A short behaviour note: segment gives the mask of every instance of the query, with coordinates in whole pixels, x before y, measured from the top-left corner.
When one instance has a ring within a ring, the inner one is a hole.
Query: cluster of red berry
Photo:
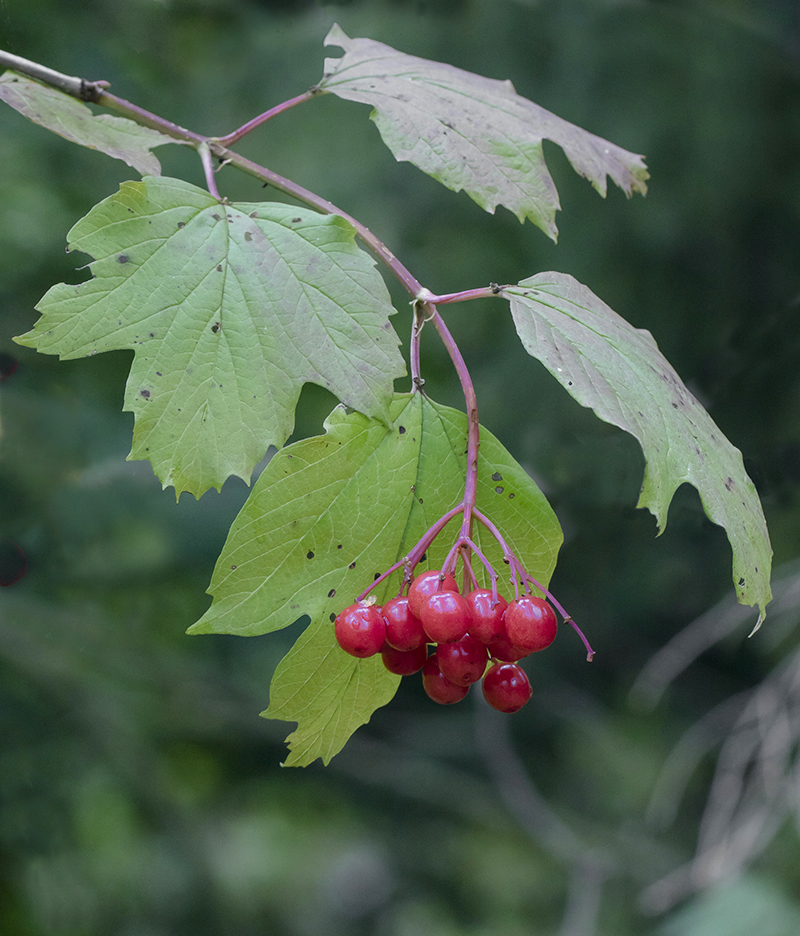
[[[544,600],[527,594],[508,602],[488,589],[477,589],[462,597],[452,576],[429,570],[415,578],[408,589],[408,595],[390,599],[382,607],[363,601],[344,609],[335,619],[335,636],[341,648],[355,657],[366,658],[380,653],[388,671],[404,676],[422,671],[423,686],[430,698],[441,704],[452,704],[465,698],[471,684],[483,679],[483,692],[488,703],[498,710],[509,713],[519,710],[531,698],[531,688],[526,673],[516,664],[519,660],[550,645],[556,636],[558,622],[552,607]],[[434,652],[428,656],[428,644],[436,644]]]

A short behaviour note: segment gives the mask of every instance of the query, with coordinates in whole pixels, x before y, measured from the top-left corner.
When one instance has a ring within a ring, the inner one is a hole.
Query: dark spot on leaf
[[[220,324],[219,322],[215,322],[211,327],[211,331],[215,334],[220,331]]]
[[[231,568],[232,571],[237,569],[237,565],[232,563]]]
[[[336,548],[338,549],[342,549],[343,548],[343,544],[338,544]]]
[[[293,218],[292,219],[292,223],[299,223],[303,220],[302,219],[301,217],[295,217]]]
[[[117,258],[117,262],[123,264],[128,263],[130,259],[128,255],[124,254],[120,254]]]
[[[219,214],[215,213],[212,216],[214,220],[219,221],[221,220],[221,216]]]
[[[252,236],[251,232],[247,231],[244,236],[245,241],[249,241],[248,242],[252,240]]]
[[[309,550],[310,551],[306,554],[306,558],[310,560],[311,559],[313,559],[315,555],[313,551]]]
[[[160,377],[161,375],[162,377],[162,372],[156,372],[156,375]]]
[[[9,354],[5,353],[0,353],[0,381],[4,380],[11,376],[16,370],[18,366],[18,362],[16,358]]]
[[[426,552],[421,556],[420,561],[422,561],[423,562],[427,560],[427,552]]]
[[[222,272],[223,270],[222,264],[218,264],[216,268],[217,272]]]
[[[179,229],[185,227],[185,222],[178,222],[177,227]]]
[[[728,477],[725,482],[725,486],[728,491],[731,491],[735,485],[735,484],[734,480],[730,477]]]
[[[347,567],[351,570],[355,568],[356,566],[356,562],[354,561]]]
[[[418,498],[418,502],[421,504],[423,504],[423,500],[422,498]]]
[[[150,397],[151,395],[149,390],[144,389],[140,391],[140,395],[146,399]]]
[[[149,337],[153,338],[154,337],[154,333],[149,333]]]
[[[497,486],[494,491],[498,494],[502,494],[504,490],[505,489],[501,486]]]
[[[674,402],[672,403],[672,407],[676,409],[679,408],[678,404]]]
[[[333,612],[329,616],[329,618],[331,622],[335,622],[336,616]]]
[[[335,596],[336,592],[335,588],[332,588],[328,593],[328,598],[331,598]]]
[[[399,426],[399,434],[405,434],[406,430],[404,426]]]
[[[740,577],[738,584],[742,587],[745,585],[745,579],[744,577]]]
[[[24,552],[17,543],[9,539],[0,539],[0,586],[10,586],[19,581],[25,574],[27,570],[27,560]]]
[[[373,575],[373,580],[375,581],[380,578],[380,574],[382,573],[376,572]]]
[[[491,475],[493,481],[498,482],[503,480],[502,475],[498,472],[496,472]]]
[[[513,493],[509,493],[508,497],[510,498],[508,499],[513,499],[515,496],[516,495],[512,492]]]

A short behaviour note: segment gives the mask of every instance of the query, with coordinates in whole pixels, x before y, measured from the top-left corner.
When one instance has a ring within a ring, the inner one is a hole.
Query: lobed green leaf
[[[0,98],[30,120],[73,142],[122,160],[143,175],[161,175],[160,163],[151,151],[155,146],[186,143],[150,128],[140,125],[126,118],[106,114],[95,115],[87,105],[61,91],[9,70],[0,76]]]
[[[733,553],[733,578],[739,603],[759,606],[761,622],[771,596],[770,575],[772,552],[763,511],[755,487],[745,471],[741,453],[729,442],[663,356],[649,331],[634,328],[573,277],[548,271],[524,280],[516,287],[504,287],[518,333],[526,350],[541,362],[580,404],[592,408],[601,419],[635,435],[642,448],[647,463],[638,506],[651,510],[662,532],[666,525],[669,505],[677,488],[686,481],[698,490],[707,517],[726,530]]]
[[[407,554],[427,528],[462,499],[466,464],[466,416],[417,394],[396,395],[388,425],[338,407],[325,423],[326,434],[292,444],[273,456],[232,527],[211,581],[212,607],[188,632],[260,635],[284,627],[307,614],[312,623],[277,668],[272,681],[267,717],[299,722],[289,740],[291,752],[286,764],[304,766],[320,756],[327,763],[354,731],[393,695],[399,680],[384,669],[379,659],[355,660],[335,645],[332,619],[353,601],[377,576]],[[562,538],[557,519],[534,482],[494,437],[483,429],[477,503],[494,521],[531,574],[545,585],[550,579]],[[428,551],[427,567],[439,569],[458,531],[460,518],[452,522]],[[498,570],[505,570],[499,546],[476,525],[474,532],[478,544]],[[397,592],[402,575],[398,572],[374,590],[379,602]],[[481,582],[489,579],[476,560],[475,568]]]
[[[542,146],[543,138],[560,145],[576,172],[590,180],[594,188],[605,197],[608,176],[629,196],[634,192],[645,193],[648,174],[643,159],[560,118],[517,94],[511,82],[490,79],[447,65],[402,53],[371,39],[351,39],[335,24],[324,41],[346,51],[339,59],[326,59],[320,88],[344,99],[372,105],[372,116],[384,141],[399,161],[409,161],[453,191],[465,190],[476,203],[492,214],[498,205],[504,205],[522,221],[527,218],[556,240],[555,212],[560,208],[556,188],[545,163]]]
[[[356,246],[353,228],[342,218],[275,203],[224,205],[201,189],[180,180],[148,177],[141,182],[123,182],[119,192],[97,205],[69,234],[69,248],[94,256],[92,279],[79,285],[60,284],[49,291],[38,306],[42,316],[32,331],[16,340],[43,352],[74,358],[122,348],[135,351],[123,407],[136,415],[131,459],[149,459],[162,483],[200,496],[209,486],[219,488],[230,474],[247,480],[269,445],[282,446],[293,429],[295,407],[304,382],[323,385],[349,405],[379,419],[387,419],[394,378],[404,375],[404,364],[389,317],[394,312],[386,286],[369,255]]]

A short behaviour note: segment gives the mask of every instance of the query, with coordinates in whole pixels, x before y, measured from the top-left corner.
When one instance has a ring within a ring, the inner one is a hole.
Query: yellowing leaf
[[[169,144],[181,144],[186,143],[126,118],[105,114],[95,116],[88,106],[67,94],[11,71],[6,71],[0,78],[0,98],[30,120],[73,142],[122,160],[143,175],[160,175],[160,163],[151,151],[154,147]]]
[[[578,402],[592,409],[603,420],[624,429],[639,440],[647,463],[638,506],[650,509],[662,531],[666,525],[669,505],[677,488],[686,481],[697,489],[707,516],[725,529],[733,551],[733,580],[740,603],[758,605],[762,619],[771,596],[770,575],[772,552],[764,515],[754,486],[744,469],[741,453],[728,441],[699,402],[691,394],[662,354],[648,331],[634,328],[573,277],[548,271],[524,280],[517,286],[504,288],[519,335],[526,350],[541,362]]]
[[[401,53],[384,44],[368,39],[351,39],[335,24],[324,41],[346,50],[341,58],[324,60],[324,76],[318,87],[343,99],[370,104],[374,109],[372,115],[383,139],[399,161],[409,161],[454,191],[465,190],[475,202],[492,214],[498,204],[506,206],[522,221],[527,217],[555,240],[556,236],[555,213],[559,206],[557,191],[543,158],[542,139],[550,139],[562,148],[576,172],[589,179],[597,191],[605,197],[607,175],[630,196],[634,192],[645,193],[648,175],[643,159],[564,120],[517,94],[511,82],[485,78],[452,66]]]

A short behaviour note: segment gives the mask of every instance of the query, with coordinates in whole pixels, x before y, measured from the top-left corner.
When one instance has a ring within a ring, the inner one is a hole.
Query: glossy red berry
[[[362,658],[370,657],[380,652],[385,644],[386,626],[380,608],[376,605],[358,603],[343,610],[335,619],[335,637],[341,648],[351,655]]]
[[[427,659],[427,646],[424,644],[416,648],[406,651],[399,650],[391,646],[385,646],[382,652],[383,663],[387,670],[401,676],[409,676],[422,669]]]
[[[502,635],[489,643],[487,646],[487,650],[491,658],[497,660],[514,663],[523,658],[529,655],[528,651],[515,646],[511,643],[503,631]]]
[[[417,576],[410,585],[408,592],[409,607],[413,616],[420,618],[421,605],[429,595],[442,590],[458,592],[457,586],[453,577],[448,574],[444,576],[444,580],[440,582],[441,573],[437,570],[430,570]]]
[[[541,651],[550,645],[556,637],[557,629],[557,619],[552,607],[543,599],[537,597],[525,595],[511,602],[505,612],[504,621],[507,635],[512,644],[529,653]]]
[[[456,685],[442,674],[438,663],[437,652],[428,657],[422,669],[423,686],[426,693],[432,700],[440,704],[451,704],[461,701],[467,694],[470,687]]]
[[[455,642],[439,644],[437,651],[438,664],[443,675],[457,685],[466,686],[478,681],[483,676],[488,660],[488,654],[485,646],[468,633],[462,638]]]
[[[504,713],[512,713],[518,711],[531,699],[532,691],[528,678],[524,671],[517,665],[512,663],[495,663],[486,673],[483,680],[483,694],[490,706]]]
[[[493,603],[492,591],[488,589],[479,589],[471,592],[464,597],[469,607],[469,633],[483,644],[488,644],[493,640],[504,635],[503,615],[507,606],[506,600],[499,594],[497,603]]]
[[[428,639],[420,620],[411,613],[408,606],[408,597],[398,597],[389,600],[383,605],[382,612],[386,625],[386,642],[392,647],[401,651],[409,651],[425,645]]]
[[[456,592],[450,591],[440,591],[429,595],[422,604],[420,615],[423,627],[431,641],[437,643],[447,643],[459,640],[467,633],[468,621],[468,607],[464,598]]]

